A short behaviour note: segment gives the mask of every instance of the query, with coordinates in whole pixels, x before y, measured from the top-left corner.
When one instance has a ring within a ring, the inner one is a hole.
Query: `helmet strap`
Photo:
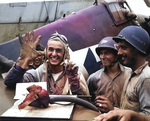
[[[111,65],[107,66],[109,67],[112,67],[119,61],[117,60],[115,61],[113,61]]]

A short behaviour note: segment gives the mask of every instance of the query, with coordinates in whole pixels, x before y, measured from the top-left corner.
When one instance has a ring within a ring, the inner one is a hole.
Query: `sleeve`
[[[5,67],[3,69],[7,68],[8,70],[13,66],[15,62],[12,60],[10,60],[5,57],[1,55],[0,56],[0,66]]]
[[[150,115],[150,79],[146,79],[141,83],[142,84],[138,86],[139,93],[138,91],[139,96],[139,100],[141,112],[139,113],[142,113],[148,116]]]
[[[101,79],[100,80],[101,77],[101,73],[102,75],[103,70],[100,70],[90,75],[87,81],[88,88],[91,96],[91,101],[94,101],[96,97],[95,92],[97,91],[98,87],[98,83],[99,83]]]
[[[44,81],[45,74],[44,71],[44,65],[43,64],[39,66],[39,67],[35,69],[31,69],[27,71],[26,72],[23,77],[23,82],[40,82]]]
[[[87,83],[90,95],[91,95],[91,100],[94,101],[95,97],[94,90],[95,92],[95,86],[93,84],[93,80],[94,82],[93,77],[94,76],[90,75],[87,81]]]
[[[84,95],[89,95],[89,92],[88,87],[86,83],[85,79],[82,73],[80,72],[78,72],[79,85],[75,87],[71,87],[71,90],[73,94]]]
[[[21,69],[21,67],[17,67],[20,69],[16,69],[15,65],[16,67],[16,63],[9,71],[4,81],[4,84],[8,87],[15,87],[17,82],[18,83],[19,83],[23,81],[23,76],[26,71],[26,69]]]
[[[35,80],[33,75],[30,73],[26,72],[23,77],[23,81],[24,83],[31,82],[36,82],[36,80]]]

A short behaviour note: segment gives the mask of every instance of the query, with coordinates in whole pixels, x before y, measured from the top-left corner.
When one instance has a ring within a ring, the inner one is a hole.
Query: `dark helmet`
[[[117,54],[118,50],[117,49],[118,44],[111,38],[113,37],[106,37],[102,39],[99,43],[97,48],[95,49],[98,56],[100,55],[100,49],[103,48],[110,48],[115,50]]]
[[[124,40],[126,41],[136,48],[136,49],[145,54],[148,54],[146,53],[149,47],[150,43],[150,38],[148,33],[142,28],[138,26],[128,26],[126,27],[120,31],[120,32],[117,37],[113,37],[113,39],[117,42],[119,42],[119,40]]]

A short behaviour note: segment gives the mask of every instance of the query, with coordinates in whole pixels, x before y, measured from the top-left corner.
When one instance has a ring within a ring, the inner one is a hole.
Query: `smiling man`
[[[104,37],[100,42],[97,48],[96,47],[96,52],[103,64],[104,68],[101,69],[91,75],[90,76],[87,81],[87,82],[91,96],[92,96],[92,100],[102,113],[103,112],[107,112],[110,110],[114,109],[114,107],[120,107],[121,94],[123,89],[124,83],[126,78],[128,78],[131,72],[131,69],[125,67],[120,64],[119,65],[117,53],[118,52],[117,47],[118,46],[116,42],[113,39],[112,41],[112,37]]]
[[[136,26],[128,26],[121,30],[121,31],[118,35],[118,36],[112,38],[118,43],[118,54],[120,57],[120,62],[124,65],[131,67],[132,71],[132,73],[129,79],[127,80],[126,80],[121,98],[121,102],[120,107],[125,110],[118,109],[110,112],[106,114],[100,115],[94,118],[94,121],[113,121],[114,119],[120,121],[148,121],[150,120],[149,115],[150,117],[150,87],[150,68],[148,65],[148,61],[147,63],[146,58],[150,51],[149,49],[150,45],[150,38],[148,33],[142,27]]]
[[[50,95],[51,94],[57,95],[66,94],[87,95],[89,95],[89,91],[85,80],[81,72],[78,71],[78,67],[70,61],[69,62],[70,57],[69,53],[68,44],[67,38],[63,35],[56,33],[52,35],[51,36],[47,43],[47,45],[44,52],[45,52],[45,62],[39,67],[35,70],[30,70],[25,73],[24,76],[23,82],[47,82],[47,89]],[[65,60],[68,60],[66,64]],[[27,61],[29,60],[28,58]]]
[[[121,58],[121,63],[131,68],[132,70],[132,74],[129,80],[127,80],[127,81],[124,88],[121,101],[121,108],[125,109],[129,109],[134,111],[142,113],[149,116],[150,114],[150,102],[147,100],[150,100],[150,68],[148,65],[148,61],[147,63],[146,58],[149,53],[148,54],[150,43],[150,39],[149,35],[142,27],[134,26],[129,26],[127,27],[126,27],[122,30],[121,31],[118,36],[113,38],[116,42],[118,42],[119,49],[118,50],[118,54]]]

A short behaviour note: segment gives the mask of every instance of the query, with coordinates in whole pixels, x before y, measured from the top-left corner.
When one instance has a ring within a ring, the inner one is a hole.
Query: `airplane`
[[[56,31],[60,34],[62,34],[66,36],[68,40],[71,59],[71,60],[79,66],[79,70],[82,72],[85,77],[85,79],[87,79],[89,75],[98,70],[102,67],[102,64],[99,58],[95,53],[95,49],[98,45],[99,41],[103,38],[107,36],[115,36],[125,27],[131,25],[135,25],[143,27],[150,35],[150,16],[143,15],[134,13],[130,6],[126,0],[95,0],[93,4],[90,6],[86,8],[73,13],[67,16],[64,15],[63,17],[55,21],[38,28],[33,30],[35,34],[34,33],[34,38],[38,38],[38,35],[42,35],[42,40],[41,38],[40,44],[41,44],[45,47],[47,43],[47,41],[51,34],[55,33]],[[19,56],[20,52],[20,43],[18,37],[17,37],[7,42],[5,42],[0,44],[0,54],[5,57],[11,60],[16,61]],[[127,17],[127,13],[123,12],[123,9],[130,11],[130,14],[134,15],[138,15],[136,17],[128,16]],[[144,1],[149,8],[150,6],[150,2],[149,0],[144,0],[143,3]]]

